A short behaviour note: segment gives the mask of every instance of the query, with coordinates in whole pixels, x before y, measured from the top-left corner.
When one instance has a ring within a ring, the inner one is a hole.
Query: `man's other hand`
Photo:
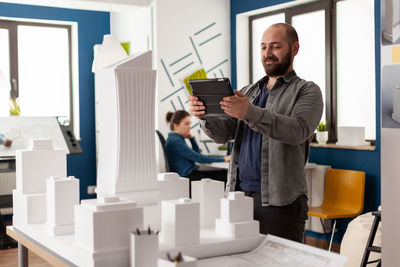
[[[250,103],[246,95],[237,90],[234,90],[235,96],[224,97],[220,104],[225,113],[232,117],[242,120],[244,120],[247,114],[250,104]]]
[[[191,115],[196,117],[200,119],[205,113],[205,107],[203,103],[204,102],[199,101],[197,97],[195,96],[190,96],[189,99],[189,110]]]

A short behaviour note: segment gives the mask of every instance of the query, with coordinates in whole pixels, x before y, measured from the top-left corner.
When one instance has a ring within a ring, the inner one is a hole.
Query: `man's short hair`
[[[294,27],[289,24],[285,23],[277,23],[271,26],[272,27],[282,27],[285,29],[286,35],[285,33],[285,38],[287,42],[289,45],[290,46],[295,42],[297,41],[298,43],[298,35]]]

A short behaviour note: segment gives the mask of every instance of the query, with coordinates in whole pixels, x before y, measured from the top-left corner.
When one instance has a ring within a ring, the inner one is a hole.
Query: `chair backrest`
[[[169,162],[165,148],[165,144],[166,142],[164,137],[160,131],[156,130],[156,133],[160,141],[162,148],[164,157],[165,165],[166,172],[170,172],[171,171]]]
[[[359,171],[350,170],[332,169],[328,169],[326,175],[325,187],[324,192],[324,198],[322,206],[329,207],[334,207],[350,209],[354,217],[359,215],[363,211],[364,201],[365,179],[365,172]]]

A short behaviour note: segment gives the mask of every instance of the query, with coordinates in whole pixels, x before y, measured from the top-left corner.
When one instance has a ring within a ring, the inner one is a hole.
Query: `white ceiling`
[[[152,2],[152,0],[34,0],[36,1],[28,0],[0,0],[0,2],[35,5],[55,7],[77,9],[90,10],[101,11],[116,12],[120,12],[132,10],[137,9],[141,7],[149,6]]]

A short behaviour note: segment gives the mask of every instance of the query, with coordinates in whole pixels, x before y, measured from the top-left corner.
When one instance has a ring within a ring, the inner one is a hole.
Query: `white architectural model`
[[[46,180],[51,176],[66,177],[66,150],[53,149],[51,140],[44,140],[31,140],[29,148],[25,150],[18,150],[16,153],[16,188],[13,192],[13,203],[15,210],[12,224],[20,226],[27,224],[46,223]]]
[[[97,179],[97,195],[114,195],[126,197],[142,203],[152,202],[156,201],[158,196],[155,149],[155,113],[155,93],[156,71],[151,69],[152,61],[152,53],[150,51],[138,56],[131,56],[105,69],[96,72],[96,84],[99,88],[99,155]]]
[[[52,235],[57,235],[74,234],[74,206],[79,204],[79,180],[72,176],[63,178],[57,177],[51,177],[47,179],[47,216],[46,231]]]
[[[159,199],[160,201],[165,200],[170,200],[182,198],[189,198],[189,179],[180,177],[177,173],[169,173],[161,173],[157,175],[158,186],[160,194]]]
[[[16,153],[16,176],[17,182],[16,187],[17,191],[23,194],[27,194],[46,193],[46,179],[52,176],[66,177],[66,150],[54,149],[51,140],[43,139],[38,140],[30,140],[29,148],[25,150],[18,150]]]
[[[53,226],[51,231],[55,235],[45,235],[42,223],[46,223],[46,180],[50,177],[66,177],[66,151],[53,149],[49,140],[34,140],[30,149],[17,152],[17,188],[14,192],[14,226],[19,230],[75,265],[89,267],[128,266],[130,262],[130,233],[149,224],[153,230],[160,226],[159,255],[181,252],[192,257],[203,258],[245,252],[254,249],[265,237],[258,234],[259,224],[252,220],[252,200],[238,193],[232,193],[228,199],[223,199],[224,183],[206,179],[193,184],[193,196],[198,202],[188,199],[188,179],[169,173],[156,175],[154,120],[155,82],[156,72],[151,69],[151,51],[138,56],[129,57],[103,70],[96,72],[96,83],[99,87],[99,157],[97,179],[97,199],[82,200],[80,205],[74,205],[74,216],[60,215],[59,210],[76,203],[76,181],[52,178],[48,182],[47,200],[55,203],[49,205],[47,226]],[[67,217],[74,219],[74,234],[56,235],[65,233],[66,227],[61,227],[72,223]],[[218,215],[219,210],[222,218],[217,221],[215,230],[213,221]],[[222,209],[218,210],[221,202]]]
[[[135,202],[130,200],[123,200],[118,197],[101,197],[97,199],[82,200],[80,205],[75,206],[75,239],[77,244],[86,250],[95,253],[100,259],[103,252],[104,262],[96,262],[101,266],[107,266],[105,262],[110,262],[114,266],[129,266],[129,261],[130,233],[138,228],[143,229],[143,209],[137,206]]]
[[[400,1],[398,0],[385,0],[385,8],[386,12],[385,19],[385,30],[383,33],[383,37],[388,41],[392,43],[393,43],[397,42],[400,38]]]
[[[220,215],[221,208],[219,204],[221,199],[224,198],[224,183],[220,181],[216,181],[208,178],[206,178],[199,181],[192,181],[192,200],[200,203],[200,228],[210,228],[215,226],[215,221]]]
[[[393,89],[393,108],[392,119],[399,123],[400,123],[400,85],[398,85],[394,88]]]
[[[195,245],[200,243],[200,206],[198,202],[193,202],[188,198],[181,198],[177,200],[162,201],[161,206],[161,217],[162,221],[161,238],[162,242],[172,244],[177,247],[188,245]]]
[[[249,236],[257,236],[259,233],[259,222],[254,220],[253,219],[253,199],[249,197],[245,197],[244,192],[230,192],[228,198],[221,199],[221,218],[216,220],[216,232],[221,235],[236,238],[244,237]]]

